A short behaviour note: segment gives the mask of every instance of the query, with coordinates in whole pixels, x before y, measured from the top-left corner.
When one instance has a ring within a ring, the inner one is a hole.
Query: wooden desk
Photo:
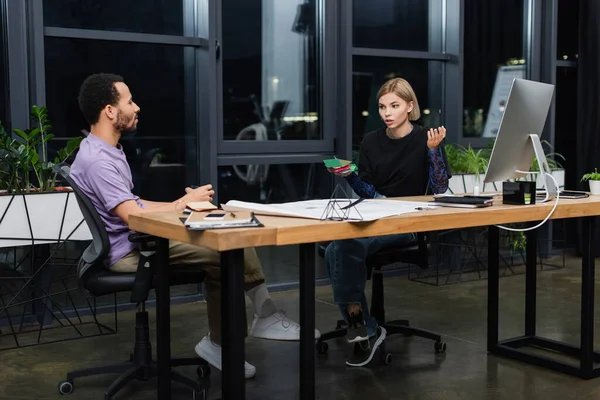
[[[493,207],[479,209],[441,208],[417,212],[370,222],[321,221],[304,219],[258,216],[265,226],[261,228],[218,230],[200,232],[188,231],[179,220],[180,215],[168,212],[139,214],[130,216],[130,229],[159,237],[211,248],[222,252],[223,393],[223,398],[241,400],[245,397],[244,390],[244,319],[239,317],[244,314],[243,270],[239,268],[243,263],[243,248],[255,246],[274,246],[300,244],[300,319],[301,329],[300,352],[300,383],[301,399],[315,399],[314,378],[314,287],[315,281],[314,242],[413,232],[420,232],[483,226],[489,226],[490,232],[488,255],[489,280],[488,285],[488,351],[588,378],[599,376],[599,369],[593,367],[594,357],[600,357],[593,352],[593,333],[594,257],[590,251],[594,234],[594,221],[591,217],[600,215],[600,196],[591,196],[585,199],[561,199],[551,219],[584,218],[582,303],[581,350],[535,336],[536,231],[527,232],[526,317],[526,331],[524,336],[498,343],[499,258],[498,253],[499,228],[493,225],[543,220],[552,208],[554,202],[525,206],[503,205],[498,199]],[[158,272],[157,303],[157,330],[159,374],[158,399],[168,399],[170,394],[169,365],[170,353],[169,319],[169,296],[168,275],[162,267],[168,263],[168,241],[160,240],[157,247]],[[528,354],[518,348],[527,345],[534,345],[581,357],[581,363],[579,368],[538,356]],[[415,201],[428,201],[431,197],[406,198]]]

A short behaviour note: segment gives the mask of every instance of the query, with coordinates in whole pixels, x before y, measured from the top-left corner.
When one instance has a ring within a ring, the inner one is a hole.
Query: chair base
[[[152,349],[149,337],[148,315],[145,310],[136,312],[136,322],[134,350],[129,360],[123,363],[88,368],[72,371],[67,374],[67,379],[60,382],[58,388],[60,394],[69,394],[73,392],[75,378],[105,374],[121,374],[105,391],[104,399],[109,400],[123,387],[133,380],[147,380],[157,376],[157,365],[152,359]],[[193,379],[171,369],[170,374],[171,380],[180,383],[193,389],[194,399],[206,399],[206,388],[201,381]],[[207,378],[210,374],[210,368],[207,362],[198,356],[191,358],[179,358],[171,359],[170,366],[174,367],[181,366],[198,365],[197,373],[200,378]]]
[[[157,367],[155,363],[145,364],[138,364],[132,361],[128,361],[123,363],[88,368],[72,371],[67,374],[67,379],[59,383],[58,388],[60,394],[71,394],[74,389],[74,379],[83,377],[107,374],[113,374],[117,373],[121,374],[106,390],[104,396],[104,400],[110,400],[121,389],[134,379],[143,381],[148,380],[157,376]],[[201,381],[193,379],[182,374],[175,370],[171,370],[171,377],[172,381],[180,383],[194,390],[196,399],[203,399],[205,394],[205,387]],[[206,361],[199,358],[187,358],[185,359],[174,359],[171,364],[172,366],[195,365],[199,365],[197,372],[200,377],[208,377],[210,374],[210,369]]]
[[[415,336],[429,339],[434,341],[434,350],[436,354],[444,354],[446,350],[446,344],[442,339],[441,335],[436,333],[410,326],[409,320],[395,320],[387,322],[381,325],[386,329],[388,337],[395,334],[401,334],[405,336]],[[345,337],[347,332],[345,320],[339,320],[336,325],[336,329],[330,332],[322,333],[320,338],[316,341],[316,349],[319,354],[324,354],[329,350],[326,341],[337,338]],[[385,347],[381,347],[382,352],[386,360],[387,355],[385,351]]]

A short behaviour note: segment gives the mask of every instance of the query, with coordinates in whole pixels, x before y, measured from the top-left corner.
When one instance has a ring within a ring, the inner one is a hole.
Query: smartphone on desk
[[[221,220],[225,219],[226,213],[224,212],[214,212],[206,215],[204,217],[205,220],[210,220],[212,221]]]

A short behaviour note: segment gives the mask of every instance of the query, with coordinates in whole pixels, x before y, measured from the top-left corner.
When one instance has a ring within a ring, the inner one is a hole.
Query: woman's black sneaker
[[[346,338],[349,343],[354,343],[369,340],[367,329],[363,315],[362,310],[355,313],[350,313],[348,316],[348,324]]]
[[[348,366],[357,367],[361,367],[367,365],[372,359],[378,347],[382,344],[386,337],[387,334],[386,329],[380,326],[377,329],[375,334],[366,341],[355,343],[355,351],[346,363]]]

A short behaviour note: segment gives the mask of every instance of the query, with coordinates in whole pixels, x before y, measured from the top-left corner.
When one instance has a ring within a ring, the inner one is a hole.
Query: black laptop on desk
[[[437,196],[434,200],[429,202],[430,205],[437,206],[455,207],[464,208],[477,208],[488,207],[493,205],[493,198],[486,196],[470,196]]]

